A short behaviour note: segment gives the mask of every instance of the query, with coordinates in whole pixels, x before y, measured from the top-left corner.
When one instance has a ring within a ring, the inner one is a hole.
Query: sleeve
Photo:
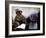
[[[22,17],[22,22],[25,23],[26,21],[25,17],[23,15]]]

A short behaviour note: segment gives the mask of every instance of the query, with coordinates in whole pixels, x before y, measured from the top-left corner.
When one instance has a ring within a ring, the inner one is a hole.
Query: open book
[[[27,24],[22,24],[17,27],[13,29],[16,29],[18,28],[25,29],[26,25]]]

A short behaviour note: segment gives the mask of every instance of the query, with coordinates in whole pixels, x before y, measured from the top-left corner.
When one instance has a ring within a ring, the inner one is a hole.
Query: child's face
[[[22,15],[20,14],[22,13],[17,13],[18,16]]]

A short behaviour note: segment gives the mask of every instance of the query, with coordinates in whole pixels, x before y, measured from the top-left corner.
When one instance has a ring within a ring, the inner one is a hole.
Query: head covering
[[[22,11],[18,9],[16,9],[16,15],[18,13],[22,13]]]

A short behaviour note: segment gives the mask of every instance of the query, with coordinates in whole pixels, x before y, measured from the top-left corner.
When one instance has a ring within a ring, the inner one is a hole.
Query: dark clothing
[[[38,30],[40,30],[40,11],[38,14],[37,22],[38,26]]]
[[[31,18],[29,16],[26,20],[27,24],[26,22],[26,28],[24,29],[29,30],[29,24],[32,23],[37,23],[37,29],[40,30],[40,11],[37,15],[37,17],[35,17],[35,21],[30,20],[33,18],[29,19]],[[31,28],[30,30],[32,30]]]

